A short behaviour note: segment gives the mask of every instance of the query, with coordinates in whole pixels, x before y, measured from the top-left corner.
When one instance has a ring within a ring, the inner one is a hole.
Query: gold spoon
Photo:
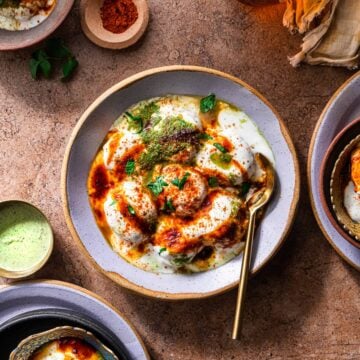
[[[251,256],[254,235],[256,212],[268,202],[273,192],[275,180],[274,170],[269,160],[259,153],[258,152],[255,156],[256,161],[260,164],[260,167],[266,172],[266,183],[264,188],[253,194],[248,201],[249,207],[249,225],[248,225],[246,241],[241,270],[235,316],[232,337],[233,340],[238,339],[241,331],[244,309],[244,302],[246,293],[247,283],[250,266]]]

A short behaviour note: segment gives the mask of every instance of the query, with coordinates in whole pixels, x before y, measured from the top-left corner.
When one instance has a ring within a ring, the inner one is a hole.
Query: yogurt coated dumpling
[[[198,153],[196,159],[196,164],[202,172],[213,174],[218,174],[224,178],[229,180],[233,185],[239,185],[251,178],[254,172],[254,156],[249,146],[237,133],[233,133],[229,130],[227,130],[222,133],[222,138],[227,140],[227,142],[231,144],[232,149],[224,154],[230,156],[228,161],[222,161],[221,157],[225,155],[216,147],[216,144],[220,144],[215,140],[207,141]]]
[[[359,223],[360,223],[360,193],[356,192],[355,190],[354,183],[350,180],[344,191],[344,205],[350,217],[354,222]]]
[[[190,167],[177,164],[171,164],[166,166],[161,170],[161,174],[164,180],[168,184],[158,198],[161,207],[163,208],[167,200],[171,199],[173,207],[175,208],[175,212],[178,216],[183,217],[194,215],[201,205],[207,194],[207,186],[206,179],[201,174]]]
[[[174,96],[170,97],[166,97],[162,98],[159,102],[159,113],[157,114],[160,118],[165,119],[169,117],[179,116],[186,122],[196,127],[197,129],[202,130],[202,124],[199,116],[199,112],[198,103],[195,98],[188,96]]]
[[[125,161],[127,156],[134,153],[135,155],[142,148],[142,144],[141,137],[137,133],[133,132],[129,132],[123,133],[118,131],[113,134],[105,144],[103,148],[104,163],[107,168],[111,170],[115,168],[116,164],[117,163]]]
[[[109,193],[107,198],[104,204],[104,208],[107,221],[110,227],[119,238],[134,245],[142,242],[148,239],[149,235],[146,230],[156,219],[158,213],[151,197],[145,189],[143,189],[141,184],[135,181],[129,180],[124,180],[119,186]]]
[[[239,206],[240,202],[236,195],[226,191],[214,191],[211,195],[205,207],[199,211],[192,221],[182,223],[176,222],[170,217],[164,217],[160,220],[158,230],[155,239],[155,244],[166,248],[168,253],[175,254],[193,252],[194,248],[201,250],[200,244],[203,238],[215,239],[223,235],[231,224],[233,219],[237,215],[236,210]]]

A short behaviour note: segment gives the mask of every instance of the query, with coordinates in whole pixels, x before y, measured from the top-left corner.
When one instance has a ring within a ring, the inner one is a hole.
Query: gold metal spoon
[[[233,341],[239,338],[241,331],[244,309],[245,298],[251,258],[255,226],[256,212],[268,202],[273,192],[275,180],[274,170],[269,160],[259,153],[257,153],[255,157],[257,161],[266,174],[266,184],[264,188],[253,194],[248,201],[249,219],[246,241],[241,270],[235,316],[232,337]]]

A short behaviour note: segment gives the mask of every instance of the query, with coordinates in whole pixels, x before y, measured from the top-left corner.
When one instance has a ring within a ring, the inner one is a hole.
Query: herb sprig
[[[209,177],[208,182],[209,186],[212,187],[217,187],[219,183],[218,184],[218,179],[215,177]]]
[[[215,94],[209,94],[209,95],[205,97],[200,100],[200,110],[202,113],[206,113],[213,110],[215,108],[216,104],[216,98]]]
[[[167,198],[162,209],[161,210],[165,212],[171,213],[171,212],[175,211],[175,207],[173,205],[172,200],[171,198]]]
[[[61,69],[62,75],[61,80],[64,81],[70,78],[73,73],[78,66],[78,61],[68,48],[64,44],[63,40],[59,38],[54,38],[47,40],[44,47],[37,50],[33,53],[29,63],[30,72],[33,79],[38,79],[41,73],[45,78],[50,78],[53,72],[54,64],[57,62],[61,62]]]
[[[135,216],[136,214],[135,209],[130,205],[128,205],[127,208],[129,212],[132,216]]]
[[[164,188],[165,187],[169,184],[164,181],[162,176],[158,176],[154,182],[150,182],[147,186],[152,192],[155,196],[157,196],[161,193],[163,192]]]
[[[125,113],[128,118],[132,123],[131,125],[134,125],[137,130],[136,133],[141,133],[143,129],[143,121],[142,117],[133,115],[129,112],[125,112]]]
[[[189,171],[188,173],[187,171],[181,179],[177,178],[176,177],[173,181],[172,179],[172,184],[176,186],[181,190],[183,189],[186,182],[190,175]]]
[[[125,173],[128,175],[130,175],[134,173],[135,169],[135,161],[133,159],[129,159],[131,160],[128,160],[125,166]]]

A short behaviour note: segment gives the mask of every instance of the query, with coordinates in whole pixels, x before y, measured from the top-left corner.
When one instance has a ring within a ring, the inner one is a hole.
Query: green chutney
[[[49,250],[52,245],[52,230],[44,215],[34,207],[26,203],[15,201],[11,201],[0,204],[0,268],[9,271],[25,271],[29,270],[42,262],[48,255]]]

